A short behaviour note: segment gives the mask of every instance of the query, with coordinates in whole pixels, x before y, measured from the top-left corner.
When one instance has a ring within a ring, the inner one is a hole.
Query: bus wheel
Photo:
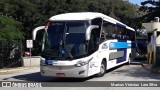
[[[100,72],[95,76],[100,77],[101,77],[105,75],[106,71],[106,62],[103,60],[100,67]]]

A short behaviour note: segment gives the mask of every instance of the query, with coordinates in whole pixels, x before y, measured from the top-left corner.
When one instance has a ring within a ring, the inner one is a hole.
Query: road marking
[[[34,67],[24,67],[20,68],[16,68],[4,70],[2,70],[4,69],[0,70],[0,74],[12,72],[18,71],[25,70],[33,68]]]

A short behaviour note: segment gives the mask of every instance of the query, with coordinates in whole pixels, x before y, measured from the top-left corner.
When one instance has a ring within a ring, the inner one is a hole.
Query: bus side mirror
[[[91,32],[93,29],[99,28],[99,26],[97,25],[92,25],[88,27],[86,31],[86,40],[90,40]]]
[[[39,30],[45,29],[45,26],[40,26],[36,28],[35,28],[32,33],[32,39],[35,40],[36,39],[36,35]]]

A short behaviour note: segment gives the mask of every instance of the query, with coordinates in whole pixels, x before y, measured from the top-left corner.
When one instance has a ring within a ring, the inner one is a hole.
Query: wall
[[[32,67],[36,66],[40,66],[40,56],[32,56],[30,61],[30,57],[23,57],[23,66],[26,67],[32,66]]]

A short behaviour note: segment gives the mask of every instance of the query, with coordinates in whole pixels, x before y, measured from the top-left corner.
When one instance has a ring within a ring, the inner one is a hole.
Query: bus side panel
[[[110,44],[109,45],[110,41],[108,40],[104,42],[99,45],[99,51],[97,52],[100,52],[99,55],[100,56],[99,61],[101,65],[102,60],[105,59],[106,61],[106,69],[112,68],[112,67],[116,66],[116,59],[112,58],[114,59],[110,59],[111,52],[113,54],[117,52],[117,50],[112,49],[114,50],[109,50]],[[118,40],[113,40],[115,42]]]
[[[114,67],[118,64],[116,64],[117,60],[115,57],[116,57],[117,51],[118,50],[108,50],[108,54],[109,54],[108,58],[107,62],[108,60],[107,65],[107,69],[109,69]]]
[[[111,68],[122,64],[128,62],[129,55],[131,52],[131,42],[126,40],[119,40],[117,41],[113,40],[115,41],[110,41],[109,57],[109,62],[112,60],[116,60],[115,64],[111,64],[110,62],[111,65],[112,66],[107,68]],[[115,52],[112,52],[113,51]]]
[[[124,62],[125,61],[126,61],[127,54],[128,52],[127,53],[128,44],[126,40],[119,40],[117,41],[122,43],[118,45],[123,46],[125,47],[121,48],[117,48],[117,52],[123,52],[123,57],[119,58],[117,58],[117,64],[120,63]]]
[[[99,52],[96,51],[95,53],[91,55],[93,58],[89,63],[88,66],[88,76],[90,76],[98,73],[99,71],[100,73],[100,66],[101,62],[100,64],[101,60],[100,62],[101,55],[100,57]]]

